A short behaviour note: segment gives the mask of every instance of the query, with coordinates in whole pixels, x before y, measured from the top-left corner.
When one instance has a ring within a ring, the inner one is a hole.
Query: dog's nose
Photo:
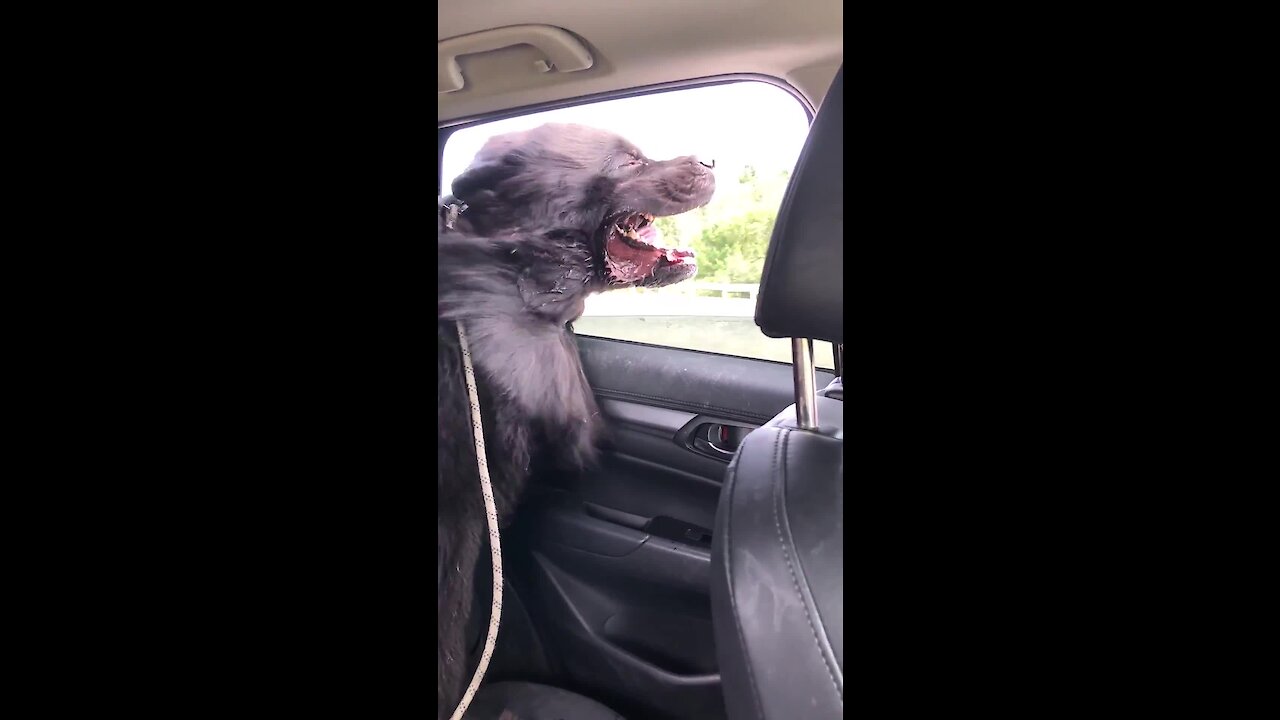
[[[709,164],[702,159],[698,156],[694,155],[695,156],[689,156],[689,160],[690,164],[698,164],[709,169],[713,169],[715,166],[715,161],[716,160],[712,159]]]

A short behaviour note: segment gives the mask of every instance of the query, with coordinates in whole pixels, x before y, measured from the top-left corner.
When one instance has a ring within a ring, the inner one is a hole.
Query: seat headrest
[[[767,252],[755,313],[755,322],[766,336],[778,338],[807,338],[843,343],[843,70],[841,66],[815,118],[783,199]]]

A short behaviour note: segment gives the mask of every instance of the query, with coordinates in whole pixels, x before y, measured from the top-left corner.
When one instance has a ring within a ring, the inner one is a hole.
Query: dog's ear
[[[470,166],[452,182],[453,194],[465,202],[485,191],[493,191],[506,180],[518,174],[525,167],[525,158],[518,150],[526,140],[529,132],[512,132],[490,138],[476,155]]]
[[[505,180],[511,177],[517,169],[499,160],[495,161],[474,163],[465,171],[454,179],[451,186],[453,195],[465,202],[470,202],[475,200],[477,196],[486,191],[493,191]]]

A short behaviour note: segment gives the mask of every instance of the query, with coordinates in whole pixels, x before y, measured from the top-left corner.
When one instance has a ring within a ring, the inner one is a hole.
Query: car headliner
[[[568,73],[539,73],[533,65],[545,56],[529,44],[458,58],[466,83],[462,90],[438,95],[438,119],[443,125],[493,112],[624,89],[729,74],[760,74],[787,82],[817,107],[843,59],[843,5],[835,0],[651,0],[628,2],[602,2],[598,0],[447,0],[438,5],[439,41],[492,28],[526,24],[552,25],[569,31],[584,41],[594,60],[591,69]]]

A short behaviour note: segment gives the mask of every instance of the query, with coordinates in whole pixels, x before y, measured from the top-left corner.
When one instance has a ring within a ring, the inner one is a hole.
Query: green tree
[[[755,167],[747,164],[739,178],[739,184],[748,187],[749,197],[754,205],[758,205],[762,204],[764,197],[764,188],[761,187],[760,179],[757,171]]]
[[[688,247],[685,243],[681,242],[683,236],[675,219],[674,216],[656,218],[653,223],[655,227],[660,233],[663,239],[662,244],[666,247]]]
[[[739,183],[722,186],[711,204],[677,216],[658,218],[654,223],[664,238],[663,245],[667,247],[689,247],[697,252],[699,268],[698,279],[714,282],[733,283],[757,283],[761,278],[764,260],[779,205],[791,173],[787,170],[762,174],[753,166],[747,165],[737,179]]]
[[[760,281],[766,252],[775,221],[776,211],[757,208],[725,221],[716,223],[704,229],[691,245],[698,254],[699,277],[706,280],[731,283],[751,283]]]

